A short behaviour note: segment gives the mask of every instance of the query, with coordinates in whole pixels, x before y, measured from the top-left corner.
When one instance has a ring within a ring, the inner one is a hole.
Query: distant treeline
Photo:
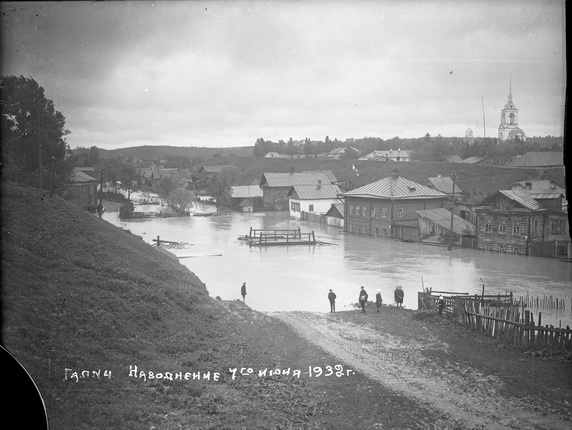
[[[402,138],[396,137],[386,140],[376,137],[352,138],[342,141],[335,139],[331,140],[327,135],[324,141],[315,141],[307,138],[298,142],[290,138],[287,143],[281,139],[277,142],[269,141],[259,137],[256,141],[253,152],[256,157],[264,156],[270,152],[289,155],[304,155],[308,156],[324,154],[339,148],[344,148],[341,158],[353,159],[376,150],[412,150],[413,159],[419,161],[446,161],[449,155],[458,155],[463,159],[474,156],[481,157],[513,157],[532,151],[563,151],[563,137],[530,137],[525,141],[515,140],[500,142],[495,138],[474,138],[470,139],[455,137],[432,136],[427,133],[423,138]]]

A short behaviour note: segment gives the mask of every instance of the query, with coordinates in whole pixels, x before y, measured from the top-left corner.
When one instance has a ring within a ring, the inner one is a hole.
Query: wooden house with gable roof
[[[417,211],[440,208],[448,198],[447,194],[432,189],[399,176],[398,170],[394,170],[393,175],[342,194],[344,205],[345,231],[363,235],[415,241],[419,240]]]
[[[570,253],[570,241],[568,215],[563,209],[563,195],[560,190],[542,189],[514,189],[512,190],[498,190],[476,204],[474,210],[477,215],[477,245],[478,249],[527,255],[550,257],[565,256]]]
[[[329,176],[322,172],[312,172],[296,173],[293,172],[289,173],[264,173],[261,178],[259,185],[263,192],[263,198],[264,210],[271,211],[280,211],[289,209],[288,193],[293,185],[306,185],[331,184]]]

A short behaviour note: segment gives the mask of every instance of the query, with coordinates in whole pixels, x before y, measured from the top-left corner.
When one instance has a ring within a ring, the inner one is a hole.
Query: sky
[[[36,80],[66,119],[69,147],[123,148],[144,145],[211,147],[253,146],[258,138],[269,140],[315,140],[378,137],[383,139],[431,136],[462,137],[469,127],[476,137],[497,137],[501,111],[512,87],[513,102],[518,109],[518,124],[527,136],[563,136],[566,76],[564,0],[385,1],[297,0],[273,1],[2,2],[1,74],[31,77]]]

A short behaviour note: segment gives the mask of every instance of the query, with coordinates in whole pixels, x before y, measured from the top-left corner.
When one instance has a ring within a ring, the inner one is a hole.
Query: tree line
[[[296,141],[291,138],[286,142],[282,140],[275,142],[258,138],[255,143],[253,153],[255,157],[262,157],[271,152],[293,156],[300,155],[314,157],[342,148],[341,158],[354,159],[377,150],[407,150],[412,152],[412,156],[415,161],[430,161],[435,162],[446,161],[450,155],[458,155],[463,159],[471,157],[496,158],[512,158],[533,151],[563,151],[563,137],[532,137],[522,141],[517,139],[500,142],[495,138],[470,138],[431,136],[428,132],[425,136],[417,138],[403,138],[395,137],[385,140],[377,137],[349,138],[343,141],[337,139],[331,140],[327,135],[323,142],[307,139]]]

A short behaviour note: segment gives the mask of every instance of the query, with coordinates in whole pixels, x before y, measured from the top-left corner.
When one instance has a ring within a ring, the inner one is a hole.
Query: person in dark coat
[[[368,295],[363,286],[361,286],[361,288],[358,300],[361,306],[362,312],[363,313],[365,314],[366,312],[365,308],[367,303]]]
[[[332,290],[331,288],[329,291],[328,297],[330,304],[330,308],[331,308],[330,312],[333,313],[331,312],[335,313],[335,300],[337,296],[336,295]]]
[[[445,306],[445,302],[443,296],[440,296],[438,302],[438,312],[439,316],[442,316],[442,313]]]
[[[404,293],[401,286],[397,286],[394,293],[395,299],[397,306],[397,308],[402,308],[403,299],[404,297]]]
[[[244,303],[245,301],[245,297],[247,293],[246,292],[246,282],[244,282],[241,287],[241,293],[243,300]]]
[[[381,309],[382,303],[381,291],[379,288],[377,291],[376,298],[376,302],[377,312],[379,313]]]

